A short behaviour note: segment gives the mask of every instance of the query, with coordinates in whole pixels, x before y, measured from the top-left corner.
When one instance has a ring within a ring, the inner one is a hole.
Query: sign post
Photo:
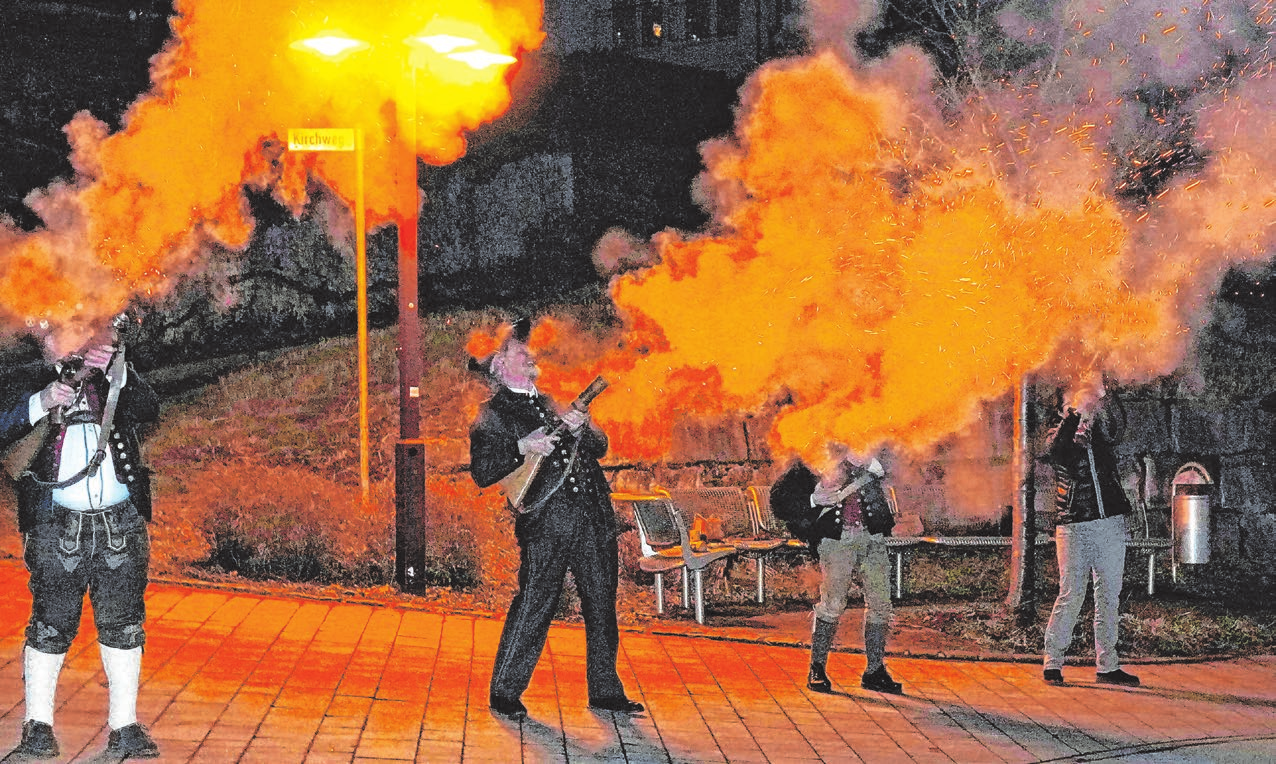
[[[356,168],[355,219],[358,339],[360,484],[364,505],[369,501],[370,488],[368,328],[364,158],[364,136],[361,128],[289,128],[288,133],[288,146],[290,151],[323,151],[354,152]]]

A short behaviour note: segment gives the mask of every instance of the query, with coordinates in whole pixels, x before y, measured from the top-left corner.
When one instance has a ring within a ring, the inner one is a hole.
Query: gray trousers
[[[840,539],[823,539],[818,546],[822,576],[819,601],[814,608],[814,615],[819,620],[836,624],[847,607],[848,589],[856,572],[860,575],[866,610],[864,621],[864,636],[865,650],[869,671],[881,668],[885,652],[885,641],[893,615],[889,584],[889,558],[883,535],[869,533],[861,528],[845,529]]]
[[[1125,564],[1127,529],[1126,516],[1121,515],[1091,521],[1060,525],[1056,529],[1056,543],[1059,573],[1059,591],[1044,636],[1044,669],[1062,669],[1086,593],[1087,579],[1093,579],[1095,605],[1094,632],[1097,671],[1104,672],[1116,671],[1120,665],[1116,647],[1118,638],[1119,602]]]

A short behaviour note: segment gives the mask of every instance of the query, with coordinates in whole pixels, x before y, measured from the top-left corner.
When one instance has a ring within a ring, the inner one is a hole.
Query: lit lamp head
[[[476,47],[478,42],[470,38],[457,35],[442,34],[424,34],[411,37],[404,42],[413,47],[420,45],[440,54],[447,54],[464,49]]]
[[[447,54],[447,58],[462,62],[474,69],[478,70],[515,63],[518,59],[507,55],[478,49],[472,50],[458,51]]]
[[[517,59],[512,56],[483,49],[478,41],[470,37],[444,32],[417,34],[404,41],[413,50],[414,56],[424,53],[423,49],[451,60],[463,63],[475,70],[479,70],[516,63]]]
[[[334,32],[320,35],[296,41],[289,45],[292,49],[320,56],[338,62],[353,53],[369,49],[371,45],[365,41]]]

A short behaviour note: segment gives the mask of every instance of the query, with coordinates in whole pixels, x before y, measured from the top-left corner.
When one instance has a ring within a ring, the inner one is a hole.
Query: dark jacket
[[[594,527],[605,534],[615,535],[615,519],[610,500],[610,488],[598,461],[607,452],[608,440],[605,434],[591,424],[575,436],[564,429],[554,452],[546,457],[529,488],[523,504],[529,511],[518,516],[516,531],[520,538],[544,532],[572,533],[581,517],[587,518]],[[525,458],[518,450],[518,440],[543,426],[551,432],[561,423],[551,400],[543,395],[532,397],[502,387],[484,405],[470,433],[471,478],[481,487],[493,485],[522,465]]]
[[[806,542],[813,553],[817,553],[820,541],[825,538],[840,538],[843,520],[841,506],[828,509],[811,505],[811,497],[821,479],[806,464],[799,460],[793,463],[773,485],[770,492],[770,501],[773,514],[785,523],[794,537]],[[884,493],[881,478],[874,477],[859,490],[864,527],[871,533],[890,536],[895,521]],[[869,472],[859,466],[849,477],[853,480]]]
[[[115,414],[109,452],[117,478],[128,487],[131,501],[148,522],[151,518],[151,496],[150,471],[141,460],[139,427],[158,418],[159,404],[157,394],[130,365],[126,383],[121,390]],[[29,399],[58,377],[57,368],[43,362],[24,365],[6,374],[0,391],[0,450],[7,449],[34,429],[28,414]],[[42,522],[63,522],[52,502],[52,488],[36,481],[55,481],[62,428],[49,427],[30,469],[33,474],[20,477],[17,486],[20,531],[25,532]],[[105,400],[108,388],[105,377],[96,373],[84,383],[97,385],[100,397]]]
[[[1125,412],[1115,394],[1109,394],[1090,428],[1090,452],[1074,440],[1080,421],[1080,413],[1070,409],[1060,424],[1048,433],[1045,451],[1039,458],[1053,468],[1056,481],[1056,523],[1062,525],[1132,513],[1132,505],[1120,483],[1118,464],[1115,448],[1124,433]],[[1098,498],[1101,494],[1103,510],[1101,514]],[[1098,477],[1099,492],[1095,486],[1095,473]],[[1093,472],[1090,457],[1091,451],[1093,455]]]

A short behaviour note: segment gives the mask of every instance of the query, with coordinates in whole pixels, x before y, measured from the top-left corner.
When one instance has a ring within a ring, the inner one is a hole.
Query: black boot
[[[861,687],[866,690],[894,694],[902,694],[902,685],[894,680],[889,674],[884,666],[880,666],[875,671],[867,672],[862,676]]]
[[[875,623],[866,621],[864,627],[864,639],[867,664],[866,670],[862,677],[861,687],[868,690],[896,694],[902,693],[902,685],[894,681],[884,666],[885,648],[890,625],[886,623]]]
[[[824,663],[811,663],[809,671],[807,685],[809,689],[817,692],[828,693],[832,693],[832,685],[826,673],[826,667]]]
[[[826,672],[827,659],[837,632],[838,621],[826,621],[816,616],[814,620],[812,636],[811,659],[807,685],[809,689],[817,692],[828,693],[832,692],[832,686]]]

